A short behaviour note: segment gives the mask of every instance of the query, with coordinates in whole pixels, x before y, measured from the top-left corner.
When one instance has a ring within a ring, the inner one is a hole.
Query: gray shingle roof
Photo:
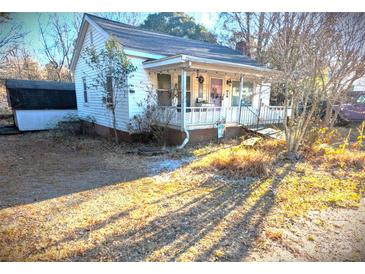
[[[184,38],[151,31],[106,19],[89,14],[87,14],[93,21],[105,31],[119,38],[124,46],[130,48],[147,52],[169,56],[181,54],[202,58],[206,58],[215,60],[247,65],[260,67],[264,67],[262,65],[244,55],[239,52],[228,47],[201,41]]]

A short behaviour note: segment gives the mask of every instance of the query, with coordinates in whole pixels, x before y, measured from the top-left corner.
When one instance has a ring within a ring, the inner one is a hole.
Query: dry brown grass
[[[332,166],[332,167],[349,168],[354,168],[360,170],[361,170],[365,169],[365,151],[347,150],[345,152],[339,153],[328,154],[324,156],[326,162]]]
[[[258,145],[258,149],[262,150],[262,151],[270,154],[271,155],[276,155],[279,153],[283,153],[281,152],[285,151],[286,145],[284,140],[269,139],[261,141]]]
[[[279,243],[287,236],[287,227],[296,217],[305,215],[309,211],[334,207],[356,207],[365,191],[365,171],[339,169],[342,176],[337,176],[327,169],[320,169],[309,161],[301,163],[282,163],[274,162],[275,157],[280,153],[282,144],[272,140],[265,140],[255,149],[249,149],[238,146],[216,150],[211,146],[211,153],[205,154],[191,164],[160,176],[135,179],[83,191],[75,192],[44,200],[0,209],[0,261],[31,261],[88,260],[159,261],[244,260],[245,256],[240,253],[243,246],[249,249],[255,245],[258,234],[262,231],[262,236]],[[141,167],[141,160],[125,153],[125,162],[134,167],[127,172],[137,172]],[[251,176],[260,177],[266,173],[267,177],[241,183],[230,179]],[[30,177],[26,174],[18,178],[26,184]],[[18,191],[14,190],[10,197],[16,198]],[[229,175],[224,178],[214,175],[223,173]],[[113,156],[106,162],[117,163]],[[317,157],[339,157],[322,154]],[[53,174],[49,174],[49,181],[54,180]]]
[[[234,147],[236,148],[224,149],[219,151],[211,154],[196,162],[192,167],[195,169],[204,170],[212,170],[216,169],[233,178],[258,177],[264,177],[268,175],[270,170],[271,165],[273,158],[269,155],[259,150],[251,149],[247,149],[239,147]]]
[[[281,240],[283,238],[283,234],[282,231],[278,230],[267,229],[269,230],[265,231],[265,236],[270,239],[275,241],[277,240]]]
[[[313,145],[310,149],[306,151],[306,159],[310,162],[314,164],[321,165],[326,168],[356,169],[357,170],[365,170],[365,151],[360,149],[353,148],[349,149],[343,148],[336,148],[330,145],[326,144],[321,144],[317,145]]]

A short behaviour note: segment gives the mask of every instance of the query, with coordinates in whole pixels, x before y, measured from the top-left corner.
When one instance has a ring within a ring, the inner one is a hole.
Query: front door
[[[240,98],[239,99],[240,93],[239,95],[240,86],[240,82],[238,81],[232,81],[232,94],[231,103],[232,107],[237,107],[239,106],[239,102]]]
[[[223,83],[223,79],[211,78],[211,93],[210,95],[211,103],[218,107],[222,106],[222,101],[223,97],[222,95]]]

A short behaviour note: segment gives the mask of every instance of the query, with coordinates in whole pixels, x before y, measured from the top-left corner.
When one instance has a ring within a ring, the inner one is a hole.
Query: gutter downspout
[[[190,61],[185,67],[181,69],[181,112],[182,116],[181,127],[181,132],[182,130],[185,134],[185,138],[181,145],[180,145],[176,148],[181,149],[182,149],[186,146],[189,141],[190,136],[185,124],[186,103],[186,84],[187,68],[189,68],[191,64]]]

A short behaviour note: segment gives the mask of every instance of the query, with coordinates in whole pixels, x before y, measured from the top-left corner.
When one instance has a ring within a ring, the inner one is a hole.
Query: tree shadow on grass
[[[104,242],[87,251],[81,256],[76,256],[68,259],[78,261],[99,260],[101,252],[103,260],[120,261],[143,261],[147,260],[174,261],[181,259],[181,256],[192,255],[184,258],[195,261],[243,261],[248,254],[262,230],[262,224],[275,203],[275,191],[280,184],[281,178],[285,177],[292,167],[288,167],[285,171],[273,180],[270,186],[246,212],[240,212],[243,203],[247,202],[254,190],[260,186],[261,181],[255,181],[249,184],[245,183],[227,183],[216,178],[212,178],[199,187],[204,187],[204,184],[212,188],[210,192],[186,202],[180,207],[169,212],[162,217],[158,217],[137,230],[132,228],[124,234],[112,235],[106,238]],[[233,212],[239,215],[231,221],[228,215]],[[219,250],[223,252],[218,258],[215,253]],[[225,221],[225,227],[218,228]],[[161,200],[157,203],[169,202]],[[191,249],[196,250],[192,253]]]

